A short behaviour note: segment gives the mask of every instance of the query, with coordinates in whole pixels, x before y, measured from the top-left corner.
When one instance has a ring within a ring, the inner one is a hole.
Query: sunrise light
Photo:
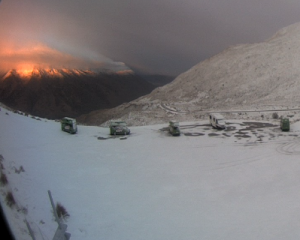
[[[90,75],[96,73],[92,69],[108,69],[119,74],[127,74],[131,71],[126,67],[124,63],[110,61],[108,62],[104,62],[77,57],[67,53],[59,51],[41,43],[34,42],[30,44],[22,46],[10,43],[0,45],[0,72],[7,72],[14,70],[13,72],[19,75],[22,79],[27,80],[33,77],[37,79],[43,78],[43,76],[63,78],[66,75],[74,75],[88,74]]]
[[[22,77],[29,77],[33,74],[34,70],[34,65],[28,64],[19,64],[17,68],[16,67],[16,72]]]

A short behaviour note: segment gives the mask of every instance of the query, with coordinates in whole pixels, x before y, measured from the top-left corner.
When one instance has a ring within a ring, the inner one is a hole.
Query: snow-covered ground
[[[93,240],[97,239],[114,240],[166,240],[203,239],[226,240],[245,240],[262,239],[266,240],[299,239],[300,232],[300,122],[294,121],[289,132],[280,132],[278,120],[260,121],[227,119],[227,131],[212,130],[206,120],[180,123],[182,132],[181,137],[171,137],[166,130],[167,124],[131,127],[132,134],[126,139],[110,137],[108,128],[100,127],[79,126],[78,134],[72,135],[61,131],[59,122],[29,117],[14,113],[2,108],[0,112],[0,135],[1,173],[6,175],[9,184],[0,186],[1,194],[1,204],[17,240],[31,240],[24,219],[28,221],[37,239],[51,240],[57,227],[53,216],[47,191],[50,190],[55,202],[60,202],[71,216],[65,220],[72,240]],[[17,203],[11,208],[5,202],[6,195],[11,190]]]

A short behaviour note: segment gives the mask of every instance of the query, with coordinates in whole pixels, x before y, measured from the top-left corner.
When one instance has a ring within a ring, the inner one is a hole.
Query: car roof
[[[76,119],[74,119],[69,117],[65,117],[62,119],[67,120],[71,120],[72,121]]]
[[[224,119],[224,116],[219,113],[210,113],[210,115],[215,117],[216,118],[220,119]]]

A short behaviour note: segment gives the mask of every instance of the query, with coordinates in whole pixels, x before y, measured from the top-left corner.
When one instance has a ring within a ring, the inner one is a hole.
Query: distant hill
[[[85,71],[74,69],[34,69],[29,72],[19,71],[15,69],[2,74],[0,80],[0,102],[16,110],[19,110],[37,116],[52,119],[60,118],[65,116],[76,117],[94,110],[112,108],[117,106],[125,102],[128,102],[151,92],[156,87],[147,82],[132,72],[124,72],[120,73],[110,72],[99,72]]]
[[[233,46],[214,56],[206,60],[201,62],[179,76],[173,81],[132,102],[124,104],[112,109],[98,112],[93,112],[80,118],[87,124],[102,124],[111,118],[122,118],[132,125],[140,125],[167,122],[170,118],[184,121],[199,119],[207,111],[220,111],[234,109],[238,110],[275,108],[279,106],[287,108],[298,107],[300,104],[300,26],[300,22],[279,30],[273,37],[261,43],[251,44],[244,44]]]
[[[139,74],[141,77],[150,83],[156,86],[156,87],[163,86],[173,81],[176,77],[172,76],[164,75],[155,75]]]

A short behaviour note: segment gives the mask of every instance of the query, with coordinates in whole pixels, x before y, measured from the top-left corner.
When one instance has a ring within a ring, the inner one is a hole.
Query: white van
[[[225,123],[224,117],[221,114],[217,113],[210,113],[209,116],[210,123],[213,128],[221,129],[225,129],[226,128]]]

